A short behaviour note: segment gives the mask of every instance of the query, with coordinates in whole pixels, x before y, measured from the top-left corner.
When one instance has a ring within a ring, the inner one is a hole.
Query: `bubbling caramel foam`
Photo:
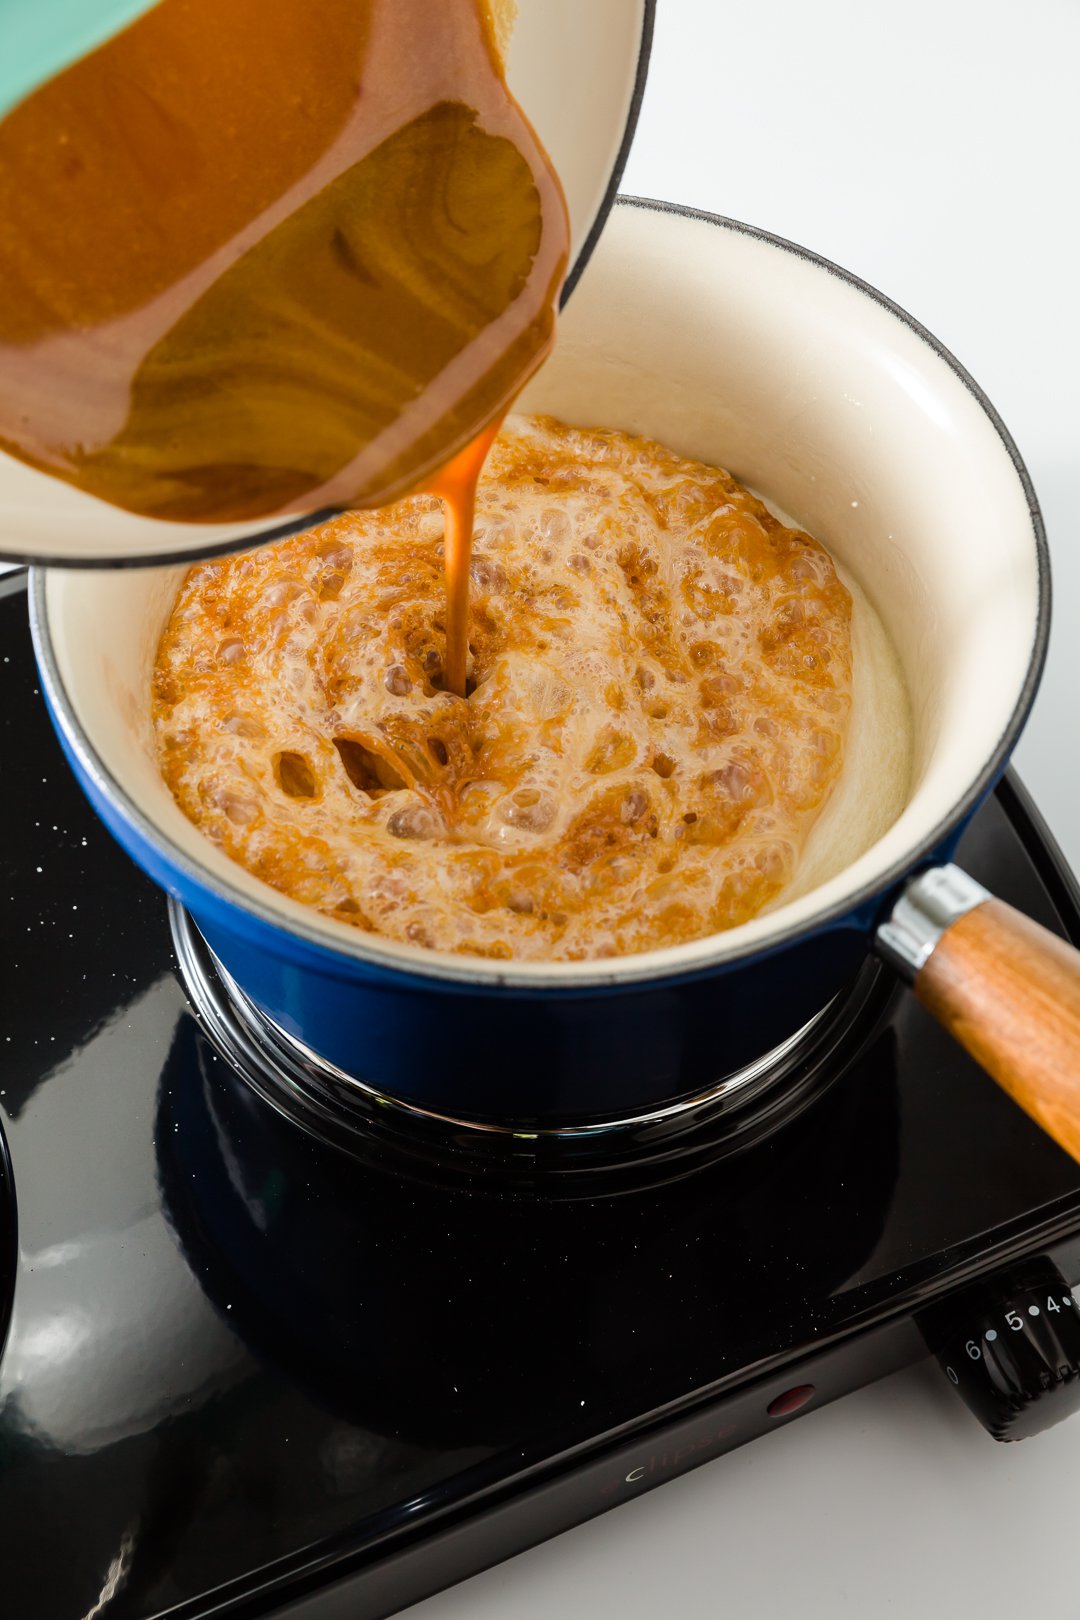
[[[352,514],[263,550],[192,568],[181,590],[156,656],[154,714],[162,774],[184,813],[231,856],[273,887],[343,923],[423,946],[496,958],[581,960],[636,952],[734,927],[776,901],[792,881],[811,830],[841,774],[852,701],[852,600],[826,551],[808,535],[784,525],[727,474],[621,432],[569,428],[550,419],[511,418],[494,446],[477,494],[468,699],[441,689],[445,648],[441,507],[420,495],[383,511]]]

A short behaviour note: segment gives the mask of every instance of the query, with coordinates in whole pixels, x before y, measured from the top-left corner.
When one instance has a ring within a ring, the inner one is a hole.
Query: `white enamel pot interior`
[[[657,204],[626,202],[617,207],[562,322],[557,350],[521,401],[522,408],[653,435],[680,451],[727,467],[819,537],[860,582],[884,621],[901,659],[913,710],[914,756],[908,801],[896,819],[857,859],[810,891],[733,931],[667,949],[596,963],[500,963],[436,953],[349,930],[271,891],[204,839],[176,808],[155,767],[150,716],[150,680],[156,645],[184,568],[96,571],[51,570],[35,578],[35,634],[47,695],[78,769],[131,835],[129,846],[153,847],[159,867],[183,876],[291,936],[377,968],[444,982],[554,990],[677,978],[745,960],[854,914],[868,931],[909,873],[945,851],[1002,769],[1032,701],[1044,652],[1049,588],[1042,531],[1027,478],[1005,431],[967,376],[916,325],[876,293],[803,251],[738,225]]]
[[[515,15],[507,49],[507,84],[534,126],[562,181],[571,221],[571,268],[562,294],[565,302],[583,271],[613,201],[631,141],[644,87],[656,0],[537,0],[515,0]],[[0,453],[0,559],[83,566],[196,557],[226,551],[259,535],[291,532],[304,526],[303,519],[275,524],[184,525],[147,519],[117,510]]]

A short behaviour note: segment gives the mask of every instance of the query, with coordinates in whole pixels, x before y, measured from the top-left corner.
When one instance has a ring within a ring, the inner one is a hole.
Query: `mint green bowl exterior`
[[[111,37],[152,6],[145,0],[46,0],[0,0],[0,118],[28,96],[35,88]]]

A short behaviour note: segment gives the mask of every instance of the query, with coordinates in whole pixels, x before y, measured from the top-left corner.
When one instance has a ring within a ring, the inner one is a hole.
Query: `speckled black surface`
[[[11,1293],[15,1304],[0,1369],[0,1615],[9,1620],[257,1615],[304,1594],[304,1615],[377,1615],[556,1526],[522,1490],[560,1481],[673,1419],[729,1412],[702,1456],[760,1432],[765,1395],[799,1380],[812,1355],[824,1399],[919,1352],[910,1311],[1012,1255],[1046,1249],[1080,1279],[1080,1171],[952,1048],[906,996],[894,1000],[869,1047],[802,1119],[744,1156],[666,1186],[570,1201],[472,1186],[443,1189],[397,1173],[392,1155],[359,1161],[321,1145],[275,1114],[216,1057],[191,1016],[172,961],[164,901],[98,826],[62,760],[40,701],[19,581],[0,583],[0,705],[4,951],[0,1021],[0,1124],[10,1148],[18,1212],[18,1263],[8,1276],[13,1224],[0,1155],[0,1334]],[[1080,920],[1041,852],[1048,890],[1008,817],[1021,815],[1009,789],[978,816],[961,854],[974,875],[1048,924],[1080,934]],[[460,1538],[485,1514],[490,1536],[458,1564],[439,1562],[434,1531]],[[383,1569],[339,1610],[327,1582]],[[500,1513],[518,1503],[533,1528],[497,1534]],[[610,1504],[606,1486],[570,1510],[571,1520]],[[653,1452],[669,1472],[689,1465],[681,1454]]]

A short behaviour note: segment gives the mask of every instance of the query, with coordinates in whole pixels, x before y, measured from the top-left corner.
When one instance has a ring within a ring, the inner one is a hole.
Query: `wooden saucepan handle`
[[[1080,1162],[1080,951],[980,888],[955,866],[923,874],[907,891],[878,937],[882,952],[907,974],[921,1003],[1039,1125]],[[931,937],[911,948],[920,924]]]

